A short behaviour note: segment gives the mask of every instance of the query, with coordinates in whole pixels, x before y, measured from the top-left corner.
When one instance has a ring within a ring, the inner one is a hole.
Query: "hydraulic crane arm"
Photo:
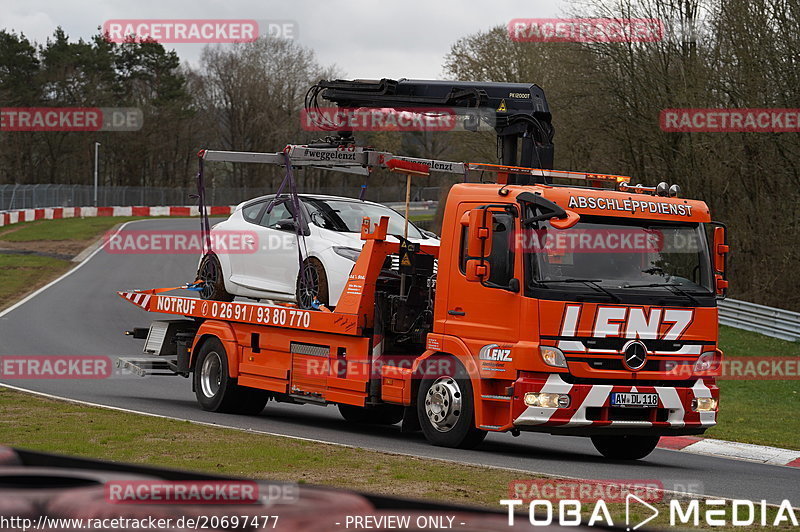
[[[487,113],[491,114],[501,149],[501,165],[553,169],[553,129],[550,112],[543,90],[535,84],[417,80],[402,79],[398,80],[382,79],[378,80],[322,80],[310,90],[306,101],[307,108],[316,105],[317,95],[342,107],[357,108],[411,107],[416,108],[452,108],[458,115],[477,116]],[[548,179],[524,174],[509,175],[509,183],[524,184]]]

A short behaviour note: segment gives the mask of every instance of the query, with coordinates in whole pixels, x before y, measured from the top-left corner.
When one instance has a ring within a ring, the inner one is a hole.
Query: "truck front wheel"
[[[201,407],[207,411],[253,415],[261,412],[269,399],[269,392],[239,386],[236,381],[229,376],[227,357],[224,347],[217,338],[212,338],[204,342],[198,354],[194,370],[194,387],[197,400]]]
[[[466,371],[460,363],[453,358],[433,359],[434,364],[429,364],[424,377],[421,381],[417,397],[417,412],[422,430],[427,440],[434,445],[455,448],[474,448],[482,442],[487,433],[474,427],[474,403],[471,383]]]
[[[660,438],[656,436],[607,435],[591,436],[591,441],[595,447],[604,457],[615,460],[637,460],[648,456],[656,447]]]

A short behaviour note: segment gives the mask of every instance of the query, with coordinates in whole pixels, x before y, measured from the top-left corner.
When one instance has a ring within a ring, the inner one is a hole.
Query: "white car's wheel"
[[[227,292],[224,285],[223,273],[222,268],[218,259],[213,253],[208,253],[203,259],[198,269],[197,279],[203,282],[200,294],[201,299],[207,300],[226,301],[233,301],[235,296]]]
[[[305,309],[311,309],[315,300],[322,304],[327,306],[329,302],[328,284],[327,275],[324,267],[320,261],[314,258],[309,258],[304,264],[298,276],[296,287],[296,299],[299,307]]]

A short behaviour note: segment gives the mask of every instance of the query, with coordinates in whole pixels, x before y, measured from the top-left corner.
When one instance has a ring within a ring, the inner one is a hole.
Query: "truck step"
[[[173,376],[178,375],[176,361],[176,357],[169,357],[162,356],[158,357],[119,357],[116,362],[116,367],[127,371],[140,377],[153,376]]]

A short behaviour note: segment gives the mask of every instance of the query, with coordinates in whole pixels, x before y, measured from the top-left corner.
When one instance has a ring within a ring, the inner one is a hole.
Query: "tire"
[[[311,309],[315,298],[320,303],[326,306],[329,304],[329,295],[327,275],[324,267],[318,259],[314,258],[309,258],[305,262],[301,272],[298,275],[296,286],[296,300],[299,307],[305,309]]]
[[[427,440],[435,446],[470,449],[480,444],[488,432],[475,428],[474,402],[471,382],[464,367],[453,357],[433,359],[434,366],[429,371],[426,367],[425,375],[420,384],[417,396],[417,413],[422,430]]]
[[[262,412],[271,395],[266,391],[238,386],[237,381],[229,376],[227,357],[224,347],[217,338],[211,338],[204,342],[198,354],[194,369],[193,383],[197,400],[203,410],[215,412],[254,415]]]
[[[343,418],[348,421],[353,423],[379,425],[393,425],[403,420],[404,407],[397,405],[381,405],[369,407],[360,407],[344,404],[339,404],[338,408]]]
[[[198,269],[197,275],[197,279],[203,281],[202,289],[200,292],[201,299],[206,300],[224,301],[228,302],[233,300],[235,296],[227,292],[225,288],[222,267],[216,255],[212,253],[208,253],[203,258]]]
[[[606,458],[614,460],[636,460],[641,459],[649,455],[656,447],[660,438],[656,436],[607,435],[601,435],[599,436],[592,436],[591,440],[596,449]]]

